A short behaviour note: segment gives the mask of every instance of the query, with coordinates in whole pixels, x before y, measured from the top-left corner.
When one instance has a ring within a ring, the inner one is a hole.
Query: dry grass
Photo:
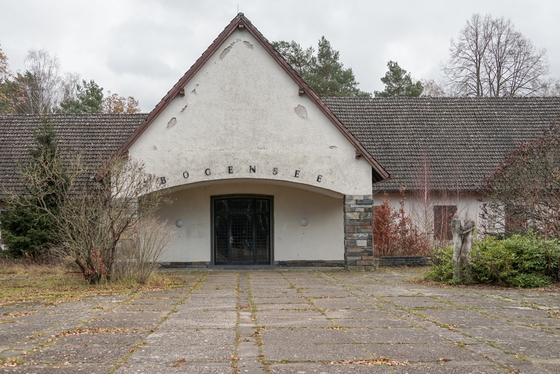
[[[55,264],[43,265],[0,259],[0,301],[0,305],[11,303],[26,302],[36,302],[48,305],[52,305],[69,301],[76,301],[91,296],[125,294],[140,290],[168,289],[184,285],[186,281],[179,273],[155,273],[147,284],[141,285],[131,280],[125,280],[113,283],[103,283],[95,285],[89,285],[81,274],[62,264]]]

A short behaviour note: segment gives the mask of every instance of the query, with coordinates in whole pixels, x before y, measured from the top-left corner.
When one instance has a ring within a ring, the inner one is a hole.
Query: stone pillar
[[[345,247],[345,260],[347,268],[355,268],[370,269],[375,267],[373,252],[373,200],[372,195],[346,195],[344,203]]]

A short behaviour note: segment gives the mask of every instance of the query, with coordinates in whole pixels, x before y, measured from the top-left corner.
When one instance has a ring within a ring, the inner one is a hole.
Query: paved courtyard
[[[244,373],[552,373],[560,373],[560,293],[547,291],[436,287],[409,281],[420,277],[422,269],[389,268],[371,272],[361,272],[334,270],[185,271],[190,286],[167,291],[138,292],[116,297],[99,297],[51,306],[24,304],[0,306],[0,357],[19,365],[0,367],[0,373]]]

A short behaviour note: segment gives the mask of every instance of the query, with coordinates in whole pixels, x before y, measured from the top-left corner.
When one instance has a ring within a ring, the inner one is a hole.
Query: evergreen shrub
[[[560,280],[560,242],[555,239],[546,239],[534,233],[524,235],[514,235],[508,238],[500,239],[489,237],[475,241],[471,254],[472,275],[474,283],[526,288],[548,286]],[[445,248],[435,251],[432,258],[432,267],[426,274],[426,279],[453,284],[453,248],[449,246]]]

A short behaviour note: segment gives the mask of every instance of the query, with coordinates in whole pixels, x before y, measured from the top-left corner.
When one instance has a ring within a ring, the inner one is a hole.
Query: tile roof
[[[374,191],[396,191],[401,185],[414,190],[425,159],[429,160],[433,190],[448,190],[475,191],[483,177],[492,172],[509,151],[517,144],[540,135],[542,129],[552,121],[560,119],[560,97],[536,98],[323,98],[324,102],[338,118],[376,160],[391,174],[392,178],[374,185]]]
[[[94,168],[98,166],[111,155],[115,154],[122,145],[140,125],[147,118],[146,114],[123,115],[105,114],[91,115],[51,115],[47,117],[54,123],[58,142],[63,155],[70,155],[81,153],[84,160],[90,167]],[[24,186],[18,172],[19,166],[29,158],[29,151],[34,145],[34,130],[41,126],[41,116],[33,115],[0,115],[0,199],[5,189],[15,192],[24,192]]]
[[[392,178],[374,185],[374,191],[397,191],[402,185],[413,190],[417,185],[417,177],[423,168],[424,160],[429,160],[433,190],[450,190],[475,191],[483,177],[492,172],[505,155],[519,143],[535,137],[552,121],[560,119],[560,98],[435,98],[323,98],[324,102],[337,118],[385,170],[391,174]],[[96,167],[106,158],[116,153],[146,120],[147,114],[130,115],[50,115],[50,119],[55,125],[58,140],[63,154],[82,153],[85,160],[91,167]],[[0,115],[0,198],[3,187],[18,193],[24,191],[24,186],[17,173],[18,165],[25,161],[33,144],[33,130],[40,126],[42,117],[33,115]]]

